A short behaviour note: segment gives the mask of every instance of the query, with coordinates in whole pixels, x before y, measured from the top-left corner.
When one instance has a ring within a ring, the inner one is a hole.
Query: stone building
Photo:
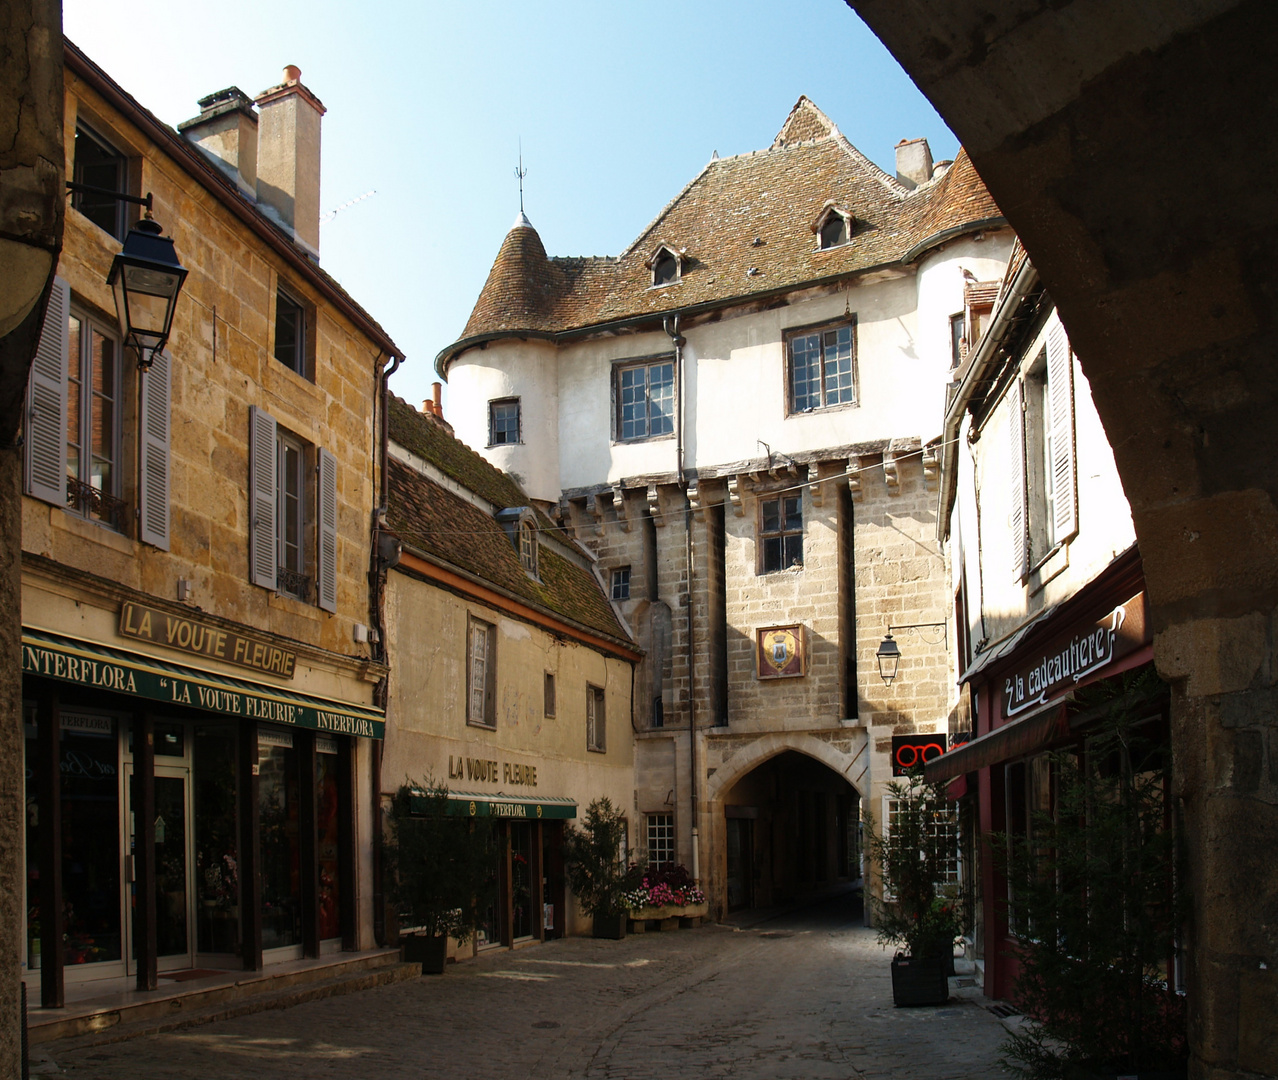
[[[439,353],[436,368],[448,380],[457,435],[522,482],[530,495],[593,552],[646,657],[637,672],[635,813],[642,822],[639,847],[652,863],[683,862],[704,882],[714,911],[768,904],[858,874],[861,808],[880,814],[895,738],[945,732],[951,695],[945,648],[950,605],[935,529],[937,442],[949,374],[964,350],[964,326],[979,326],[1010,251],[1011,233],[965,157],[934,165],[924,140],[898,146],[898,177],[888,176],[862,156],[815,105],[801,97],[769,149],[709,162],[618,258],[548,258],[538,235],[522,213],[506,238],[461,339]],[[898,679],[886,686],[876,670],[875,650],[894,626],[906,655]]]
[[[379,325],[318,267],[319,127],[324,107],[289,67],[282,82],[253,101],[234,88],[203,100],[201,115],[176,132],[159,121],[70,42],[65,47],[65,174],[83,186],[71,196],[57,278],[29,388],[22,515],[22,683],[27,777],[25,958],[44,1007],[59,1007],[73,986],[114,977],[154,989],[158,972],[222,967],[254,970],[274,962],[373,945],[370,841],[376,804],[371,767],[385,721],[377,689],[387,669],[368,641],[373,508],[380,502],[378,403],[384,364],[400,352]],[[166,349],[149,364],[123,341],[106,278],[139,209],[112,194],[147,195],[188,273]]]
[[[422,414],[394,396],[389,402],[388,525],[401,544],[385,586],[387,656],[392,666],[382,778],[387,797],[405,782],[447,785],[450,812],[496,818],[495,898],[474,941],[453,949],[454,955],[497,945],[509,947],[581,931],[583,916],[564,884],[563,829],[594,800],[605,797],[625,811],[634,790],[633,671],[642,657],[605,590],[593,555],[552,523],[510,478],[454,438],[432,401]]]

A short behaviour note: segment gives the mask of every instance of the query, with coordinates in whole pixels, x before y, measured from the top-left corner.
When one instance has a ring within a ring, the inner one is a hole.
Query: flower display
[[[680,907],[698,905],[705,902],[705,895],[681,864],[660,869],[648,869],[641,872],[636,868],[632,868],[632,877],[638,877],[638,883],[625,891],[623,898],[626,906],[632,910],[647,907]]]

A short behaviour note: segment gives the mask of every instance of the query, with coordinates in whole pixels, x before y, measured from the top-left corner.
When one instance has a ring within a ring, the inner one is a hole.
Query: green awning
[[[177,707],[184,707],[315,730],[320,732],[378,739],[384,738],[385,714],[372,708],[319,698],[167,662],[151,657],[58,635],[24,628],[22,636],[22,669],[24,673],[151,700]]]
[[[577,805],[574,799],[560,796],[545,796],[529,797],[451,790],[447,794],[448,816],[499,817],[526,820],[572,819],[576,817]],[[421,813],[424,807],[425,796],[413,796],[410,800],[410,812]]]

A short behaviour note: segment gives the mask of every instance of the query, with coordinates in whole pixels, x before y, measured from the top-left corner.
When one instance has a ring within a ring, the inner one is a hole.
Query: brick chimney
[[[295,242],[317,261],[319,253],[321,119],[326,110],[321,101],[300,82],[300,69],[292,65],[284,69],[284,82],[261,93],[255,100],[260,113],[260,129],[258,146],[257,197],[259,207],[292,233]]]
[[[233,86],[199,99],[200,115],[178,124],[178,131],[202,149],[224,171],[236,182],[242,193],[256,200],[257,185],[258,117],[252,100],[237,87]]]
[[[896,164],[896,178],[908,188],[912,189],[931,179],[933,168],[932,156],[926,137],[912,140],[902,140],[895,146]]]

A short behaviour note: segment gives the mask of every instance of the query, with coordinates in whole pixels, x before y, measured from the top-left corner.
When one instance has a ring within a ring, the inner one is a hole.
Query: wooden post
[[[502,923],[500,930],[501,943],[508,947],[513,944],[513,901],[510,828],[508,822],[501,822],[498,826],[497,836],[501,849],[499,864],[498,895],[498,909],[501,913]]]
[[[536,938],[540,941],[545,941],[544,914],[544,906],[546,894],[543,863],[544,823],[540,820],[534,823],[530,871],[532,887],[533,913]]]
[[[40,694],[37,707],[37,780],[41,932],[41,1005],[45,1008],[62,1008],[64,1004],[64,926],[62,878],[60,751],[60,705],[57,691],[46,686]]]
[[[154,719],[149,715],[135,714],[133,721],[133,774],[130,798],[134,827],[132,852],[133,872],[133,939],[136,967],[136,986],[138,990],[154,990],[158,987],[157,892],[155,849],[156,839],[155,820]]]
[[[260,824],[257,727],[251,721],[241,729],[239,743],[240,860],[239,873],[240,895],[240,920],[242,939],[242,965],[244,970],[257,971],[262,969],[262,938]]]
[[[295,755],[299,772],[298,802],[299,854],[299,899],[301,910],[301,932],[304,957],[313,958],[320,956],[319,917],[319,889],[316,751],[314,731],[298,729],[293,732]]]
[[[358,918],[356,894],[357,864],[355,821],[355,738],[350,736],[337,736],[338,758],[337,772],[338,794],[338,839],[340,924],[343,951],[355,951],[358,947]],[[374,820],[371,825],[374,830],[381,831],[381,820]]]

